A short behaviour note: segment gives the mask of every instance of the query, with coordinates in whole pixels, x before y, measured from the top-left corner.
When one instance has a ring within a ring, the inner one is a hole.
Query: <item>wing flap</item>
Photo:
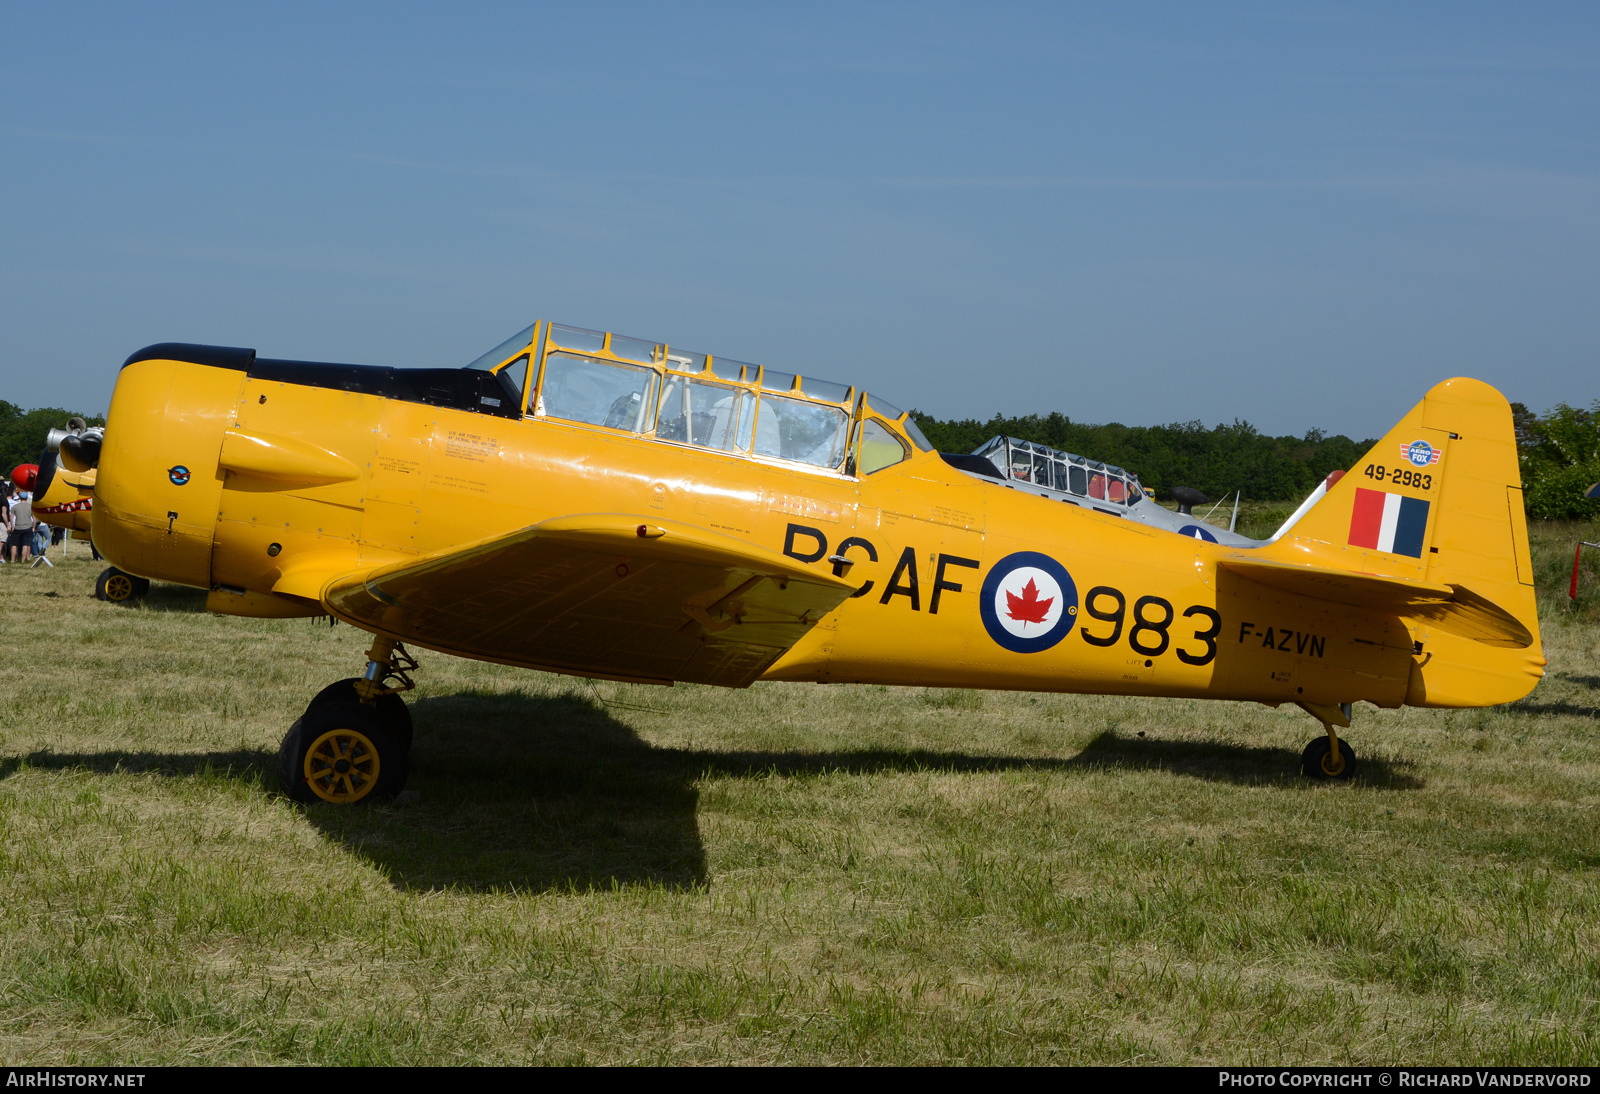
[[[1532,635],[1514,615],[1460,584],[1441,584],[1253,558],[1234,556],[1219,560],[1219,567],[1260,584],[1299,595],[1351,606],[1368,608],[1427,622],[1445,632],[1494,646],[1524,649],[1532,644]]]
[[[424,647],[521,666],[624,679],[746,686],[855,589],[849,584],[811,570],[785,555],[694,526],[627,515],[608,514],[560,518],[462,548],[338,578],[324,591],[323,603],[334,615]]]

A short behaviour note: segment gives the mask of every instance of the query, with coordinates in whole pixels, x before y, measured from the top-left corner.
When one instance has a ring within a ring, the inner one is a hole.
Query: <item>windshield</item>
[[[491,371],[514,353],[525,348],[530,344],[538,324],[534,323],[472,361],[466,368]]]
[[[904,445],[887,426],[875,419],[869,419],[862,423],[858,466],[861,474],[870,474],[903,461],[908,456]]]
[[[903,424],[907,434],[922,451],[933,451],[935,446],[927,439],[918,426],[913,416],[907,416]]]

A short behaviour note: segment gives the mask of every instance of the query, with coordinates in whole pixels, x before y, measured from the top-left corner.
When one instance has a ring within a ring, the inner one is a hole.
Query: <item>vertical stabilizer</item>
[[[1496,389],[1475,379],[1455,378],[1437,385],[1264,554],[1276,559],[1462,588],[1514,616],[1535,637],[1531,647],[1507,650],[1446,633],[1420,620],[1408,620],[1417,651],[1406,702],[1428,706],[1488,705],[1520,699],[1535,685],[1543,669],[1516,447],[1509,405]]]

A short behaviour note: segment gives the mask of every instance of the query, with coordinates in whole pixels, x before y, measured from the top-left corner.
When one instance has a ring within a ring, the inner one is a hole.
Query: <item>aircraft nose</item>
[[[98,431],[91,431],[80,435],[67,435],[61,439],[60,448],[63,464],[70,470],[81,473],[98,467],[104,436]]]

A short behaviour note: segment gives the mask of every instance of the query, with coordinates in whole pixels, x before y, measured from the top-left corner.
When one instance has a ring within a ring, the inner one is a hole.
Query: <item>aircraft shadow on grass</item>
[[[1105,731],[1071,758],[979,755],[923,750],[804,752],[676,749],[653,747],[589,696],[464,693],[420,699],[411,704],[416,730],[410,783],[419,800],[364,808],[313,806],[305,814],[324,834],[384,871],[396,888],[545,891],[646,884],[686,890],[710,883],[698,825],[696,781],[706,775],[740,778],[838,773],[1152,770],[1229,783],[1297,785],[1298,753],[1281,748],[1135,738]],[[276,789],[277,754],[266,749],[200,753],[107,752],[74,754],[43,752],[0,760],[0,780],[22,768],[149,772],[178,777],[211,776]],[[1360,782],[1380,789],[1412,789],[1422,783],[1389,762],[1365,759]]]
[[[1567,701],[1539,702],[1531,702],[1524,700],[1503,707],[1507,712],[1540,716],[1573,716],[1594,719],[1600,716],[1600,707]]]
[[[1265,785],[1304,785],[1306,781],[1300,773],[1300,751],[1271,746],[1255,746],[1199,740],[1181,741],[1131,737],[1107,730],[1096,737],[1078,754],[1060,765],[1067,768],[1109,769],[1153,769],[1196,778],[1240,784]],[[1353,742],[1358,754],[1357,781],[1367,787],[1388,790],[1416,790],[1424,785],[1422,778],[1410,773],[1411,764],[1405,761],[1393,761],[1362,754],[1360,735]]]
[[[155,583],[144,597],[133,603],[139,604],[147,611],[200,614],[206,612],[207,591],[183,586]]]
[[[162,613],[204,614],[207,594],[205,590],[158,582],[154,582],[146,594],[120,603],[103,605],[108,610],[140,610]],[[55,596],[54,591],[43,595]]]

